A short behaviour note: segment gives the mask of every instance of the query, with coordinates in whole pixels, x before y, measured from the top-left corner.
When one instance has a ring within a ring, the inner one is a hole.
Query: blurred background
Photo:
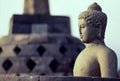
[[[120,27],[119,27],[120,25],[119,20],[120,22],[120,18],[119,13],[120,15],[119,5],[120,1],[118,0],[114,1],[114,0],[109,1],[111,0],[49,0],[49,4],[50,10],[51,15],[58,15],[69,16],[71,20],[71,31],[73,36],[79,38],[78,25],[77,16],[78,18],[79,13],[87,9],[88,6],[94,2],[97,2],[102,8],[104,13],[105,12],[107,14],[108,18],[107,29],[106,28],[105,41],[106,45],[111,48],[115,51],[118,57],[118,66],[120,70],[120,42],[119,44]],[[10,19],[13,14],[21,14],[23,13],[24,1],[25,0],[0,0],[0,37],[2,37],[6,35],[8,35],[9,27],[9,23]]]

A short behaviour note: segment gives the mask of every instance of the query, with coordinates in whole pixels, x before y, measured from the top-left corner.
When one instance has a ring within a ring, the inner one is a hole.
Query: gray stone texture
[[[74,60],[79,52],[83,49],[81,42],[77,39],[72,37],[73,36],[61,34],[42,35],[34,34],[32,35],[12,35],[11,37],[12,41],[9,41],[3,44],[2,42],[1,46],[0,61],[1,65],[0,66],[1,67],[0,72],[5,74],[6,73],[14,73],[18,74],[25,73],[35,74],[44,75],[72,75],[72,69],[74,62]],[[6,63],[6,60],[9,60],[11,62],[12,66],[11,65],[7,71],[6,70],[3,66],[4,63],[8,65],[7,66],[8,68],[9,62]],[[27,62],[33,63],[32,64],[32,66],[28,64],[27,66]],[[3,38],[2,40],[4,40]],[[22,66],[22,70],[21,68]],[[50,59],[52,60],[49,60]]]
[[[13,73],[14,75],[18,75],[22,76],[18,78],[17,77],[18,81],[34,81],[32,77],[32,79],[27,75],[43,75],[62,76],[71,76],[74,63],[76,56],[84,49],[84,45],[82,44],[80,40],[72,36],[71,37],[70,22],[70,18],[66,16],[51,16],[49,13],[49,9],[48,0],[25,0],[24,14],[22,15],[15,15],[11,18],[10,23],[9,35],[4,37],[0,39],[0,74],[12,74],[10,75],[11,77]],[[10,79],[15,81],[16,80],[10,77]],[[36,79],[35,76],[34,79]]]
[[[49,15],[50,11],[49,13],[49,7],[48,0],[25,0],[24,7],[24,14],[38,14],[45,15]]]
[[[37,76],[23,75],[17,76],[13,74],[14,75],[0,75],[0,80],[3,81],[120,81],[120,79],[118,78],[101,78],[87,77],[70,77],[58,76],[60,77],[54,76],[55,77],[51,76],[41,76],[35,75]]]
[[[63,16],[50,16],[34,15],[13,15],[12,19],[11,20],[11,24],[10,28],[11,26],[9,33],[12,34],[26,34],[37,33],[42,34],[46,33],[44,34],[51,33],[61,33],[70,34],[70,25],[69,21],[70,23],[69,17]]]
[[[76,37],[71,36],[70,23],[69,17],[63,16],[50,16],[48,0],[25,0],[24,14],[22,15],[15,15],[11,18],[10,22],[10,26],[9,35],[4,37],[0,39],[0,81],[120,81],[120,79],[110,78],[105,78],[85,77],[72,77],[72,68],[76,57],[80,51],[84,49],[84,46],[79,39],[75,38]],[[34,5],[32,4],[30,5],[28,1],[33,1]],[[34,11],[32,13],[31,11],[33,7]]]

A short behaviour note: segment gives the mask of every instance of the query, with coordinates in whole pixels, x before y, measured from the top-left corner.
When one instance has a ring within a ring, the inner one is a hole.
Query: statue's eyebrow
[[[79,26],[80,28],[84,28],[85,26],[85,24],[80,24]]]

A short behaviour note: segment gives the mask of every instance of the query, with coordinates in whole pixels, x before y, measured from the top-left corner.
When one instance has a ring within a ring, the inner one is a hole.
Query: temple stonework
[[[71,35],[70,25],[70,21],[69,17],[63,16],[51,16],[49,10],[48,0],[25,0],[24,10],[24,14],[20,15],[14,14],[10,21],[10,26],[9,35],[4,37],[0,39],[0,73],[3,74],[8,74],[12,73],[13,74],[17,74],[22,75],[20,74],[39,75],[64,75],[69,76],[67,75],[72,75],[73,65],[76,57],[79,53],[84,47],[80,40],[72,36]]]
[[[48,0],[25,0],[24,7],[24,14],[37,14],[46,15],[50,15],[49,8]]]

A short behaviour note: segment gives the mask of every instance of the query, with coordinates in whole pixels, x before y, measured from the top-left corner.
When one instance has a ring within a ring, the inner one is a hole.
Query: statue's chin
[[[91,38],[87,39],[89,38],[83,39],[81,39],[81,42],[86,43],[90,43],[96,40],[101,40],[101,38],[95,37]]]
[[[84,43],[90,43],[95,40],[80,40]]]
[[[90,41],[81,41],[84,43],[90,43]]]

